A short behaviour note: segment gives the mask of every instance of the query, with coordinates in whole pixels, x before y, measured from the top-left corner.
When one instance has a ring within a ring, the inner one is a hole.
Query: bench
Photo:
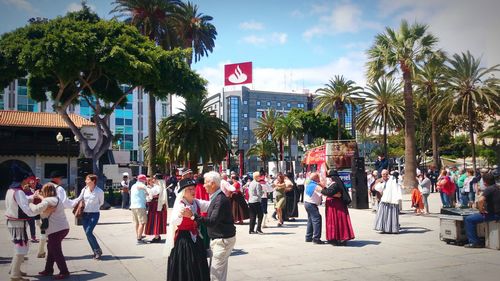
[[[500,250],[500,221],[489,221],[491,222],[487,222],[486,227],[485,240],[485,244],[486,248],[498,250]]]

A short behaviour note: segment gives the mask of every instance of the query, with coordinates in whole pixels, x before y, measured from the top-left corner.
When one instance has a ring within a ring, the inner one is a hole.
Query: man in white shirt
[[[303,203],[304,201],[304,196],[305,184],[305,180],[303,176],[303,173],[298,173],[298,175],[295,181],[298,189],[299,195],[299,201]]]
[[[130,198],[129,187],[130,189],[129,174],[126,172],[125,171],[122,175],[123,177],[123,181],[121,181],[121,186],[120,190],[122,199],[122,206],[121,204],[122,209],[128,209],[130,205]]]
[[[320,182],[320,178],[318,173],[312,173],[310,176],[310,180],[305,188],[304,206],[308,215],[307,227],[305,241],[308,242],[312,242],[316,244],[325,244],[321,241],[322,223],[322,218],[320,213],[318,207],[322,202],[322,196],[321,191],[324,187]]]

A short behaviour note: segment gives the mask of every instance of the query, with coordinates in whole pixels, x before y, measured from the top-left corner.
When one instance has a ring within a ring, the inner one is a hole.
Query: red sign
[[[252,83],[252,62],[243,62],[245,63],[230,64],[224,66],[224,72],[225,80],[224,85],[227,86],[245,84]]]

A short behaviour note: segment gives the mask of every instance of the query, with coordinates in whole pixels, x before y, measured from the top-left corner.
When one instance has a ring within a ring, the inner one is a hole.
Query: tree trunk
[[[384,112],[384,129],[383,133],[384,151],[384,155],[385,159],[389,159],[387,158],[388,156],[387,150],[388,145],[387,134],[387,120]]]
[[[473,165],[473,169],[475,172],[477,167],[476,164],[475,146],[474,135],[474,128],[473,126],[474,116],[472,104],[472,100],[470,99],[469,98],[468,107],[468,112],[469,130],[469,134],[471,145],[472,157]]]
[[[415,124],[415,116],[414,111],[413,96],[412,81],[411,72],[405,67],[407,66],[402,65],[404,85],[404,96],[405,110],[404,114],[405,120],[405,170],[403,186],[406,188],[412,188],[417,186],[416,175],[416,170],[417,166],[416,159],[416,147]]]
[[[338,117],[337,122],[338,120],[337,125],[337,140],[341,140],[341,121],[340,112],[337,112]]]
[[[155,109],[156,100],[152,93],[149,93],[149,105],[148,128],[148,141],[149,147],[148,170],[148,174],[152,176],[155,172],[156,145],[156,107]]]
[[[435,118],[433,114],[431,114],[431,137],[432,145],[433,161],[433,165],[439,169],[440,169],[440,164],[438,147],[438,137],[437,126]]]
[[[291,173],[295,173],[294,172],[292,157],[292,150],[291,145],[292,137],[293,136],[289,135],[288,140],[289,151],[290,163],[290,169]]]

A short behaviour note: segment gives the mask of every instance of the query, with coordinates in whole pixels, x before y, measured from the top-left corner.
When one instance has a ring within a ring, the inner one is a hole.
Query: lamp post
[[[56,134],[56,139],[58,143],[62,143],[63,141],[66,143],[67,161],[67,182],[68,188],[69,190],[70,184],[70,152],[71,138],[69,137],[65,137],[60,133],[62,132],[58,132],[57,136]],[[77,136],[74,137],[75,142],[78,142],[79,140]]]

